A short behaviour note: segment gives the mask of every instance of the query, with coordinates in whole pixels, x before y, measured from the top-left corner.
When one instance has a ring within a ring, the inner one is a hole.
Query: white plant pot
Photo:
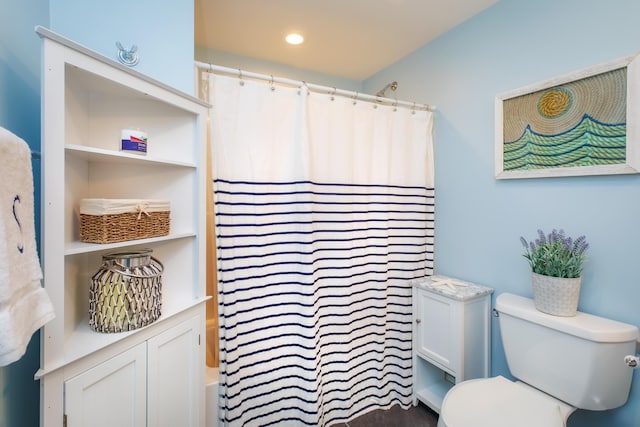
[[[561,278],[532,273],[532,284],[534,295],[534,301],[536,309],[545,313],[558,316],[570,317],[576,315],[580,292],[582,278]]]

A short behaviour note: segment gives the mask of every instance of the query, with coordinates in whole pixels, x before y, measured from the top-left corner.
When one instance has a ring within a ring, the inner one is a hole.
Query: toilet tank
[[[640,333],[635,326],[579,312],[575,317],[562,317],[545,314],[535,308],[533,300],[507,293],[497,296],[495,307],[499,314],[500,333],[509,369],[514,377],[577,408],[592,410],[606,410],[624,405],[628,398],[633,372],[624,362],[624,356],[636,353],[636,341]]]

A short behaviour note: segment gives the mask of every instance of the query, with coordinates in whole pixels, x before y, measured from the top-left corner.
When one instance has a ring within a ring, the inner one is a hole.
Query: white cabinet
[[[421,357],[436,363],[444,369],[455,371],[460,356],[456,345],[458,340],[454,338],[454,333],[460,329],[460,318],[456,312],[457,307],[455,301],[421,289],[416,294],[417,301],[416,310],[416,350]]]
[[[414,405],[420,401],[439,413],[445,394],[453,385],[464,380],[475,378],[488,377],[490,373],[490,310],[492,289],[470,283],[441,276],[435,276],[413,284],[413,311],[414,315],[413,338]]]
[[[183,323],[149,339],[148,344],[148,425],[155,427],[195,427],[200,425],[199,414],[199,406],[204,404],[201,398],[205,382],[204,367],[200,355],[200,342],[205,336],[199,336],[201,320],[199,317]]]
[[[205,416],[200,400],[204,394],[204,344],[196,349],[186,344],[193,336],[170,337],[169,331],[191,318],[200,317],[200,324],[190,332],[204,339],[205,295],[206,135],[207,104],[89,50],[43,28],[37,28],[43,42],[42,103],[42,261],[45,287],[54,305],[56,318],[44,326],[41,336],[41,368],[36,376],[41,379],[42,426],[60,426],[64,411],[63,391],[76,376],[106,363],[126,351],[143,343],[149,353],[145,373],[157,394],[158,409],[150,414],[162,413],[168,394],[182,386],[180,399],[195,398],[195,406],[182,412],[192,417],[193,424],[181,419],[180,425],[202,425]],[[89,288],[91,277],[102,265],[102,256],[109,252],[124,252],[144,248],[152,249],[152,255],[163,263],[161,316],[156,322],[143,328],[121,333],[99,333],[92,330],[88,323]],[[116,243],[96,244],[79,242],[79,202],[84,198],[161,199],[170,201],[170,233],[165,236]],[[149,135],[147,153],[143,155],[118,150],[122,129],[141,129]],[[165,362],[173,364],[173,370],[187,376],[187,383],[177,385],[159,378],[158,370],[166,367]],[[107,375],[97,390],[112,388],[108,384],[118,378]],[[197,384],[202,390],[186,392],[190,384]],[[176,360],[191,368],[185,372]],[[96,391],[94,399],[100,400],[101,391]],[[125,369],[120,375],[134,375]]]
[[[74,427],[90,426],[95,427],[146,427],[146,345],[142,343],[129,350],[114,357],[70,379],[65,382],[65,397],[66,427]]]
[[[141,343],[66,381],[64,403],[67,427],[99,426],[110,427],[178,426],[193,427],[200,425],[198,414],[200,401],[197,394],[201,392],[204,381],[198,355],[200,345],[198,335],[201,318],[197,316],[151,338],[145,343]]]

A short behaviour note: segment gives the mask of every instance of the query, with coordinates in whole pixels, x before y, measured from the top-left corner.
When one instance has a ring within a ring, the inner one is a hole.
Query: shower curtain
[[[347,421],[372,409],[411,405],[412,376],[411,339],[412,324],[410,280],[433,274],[434,189],[433,178],[432,113],[374,103],[265,82],[209,74],[214,190],[218,267],[220,323],[221,421],[228,426],[326,426]]]

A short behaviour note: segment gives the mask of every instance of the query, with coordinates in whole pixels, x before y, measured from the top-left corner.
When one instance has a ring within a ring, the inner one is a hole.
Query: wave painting
[[[558,86],[541,90],[506,100],[503,105],[503,171],[511,171],[624,164],[626,160],[627,126],[626,119],[627,99],[626,68],[620,68]]]
[[[580,122],[574,128],[556,135],[544,135],[533,131],[529,124],[521,137],[514,141],[504,143],[504,154],[503,158],[505,171],[580,166],[587,166],[617,164],[624,164],[626,160],[626,123],[610,124],[600,122],[585,114]]]

